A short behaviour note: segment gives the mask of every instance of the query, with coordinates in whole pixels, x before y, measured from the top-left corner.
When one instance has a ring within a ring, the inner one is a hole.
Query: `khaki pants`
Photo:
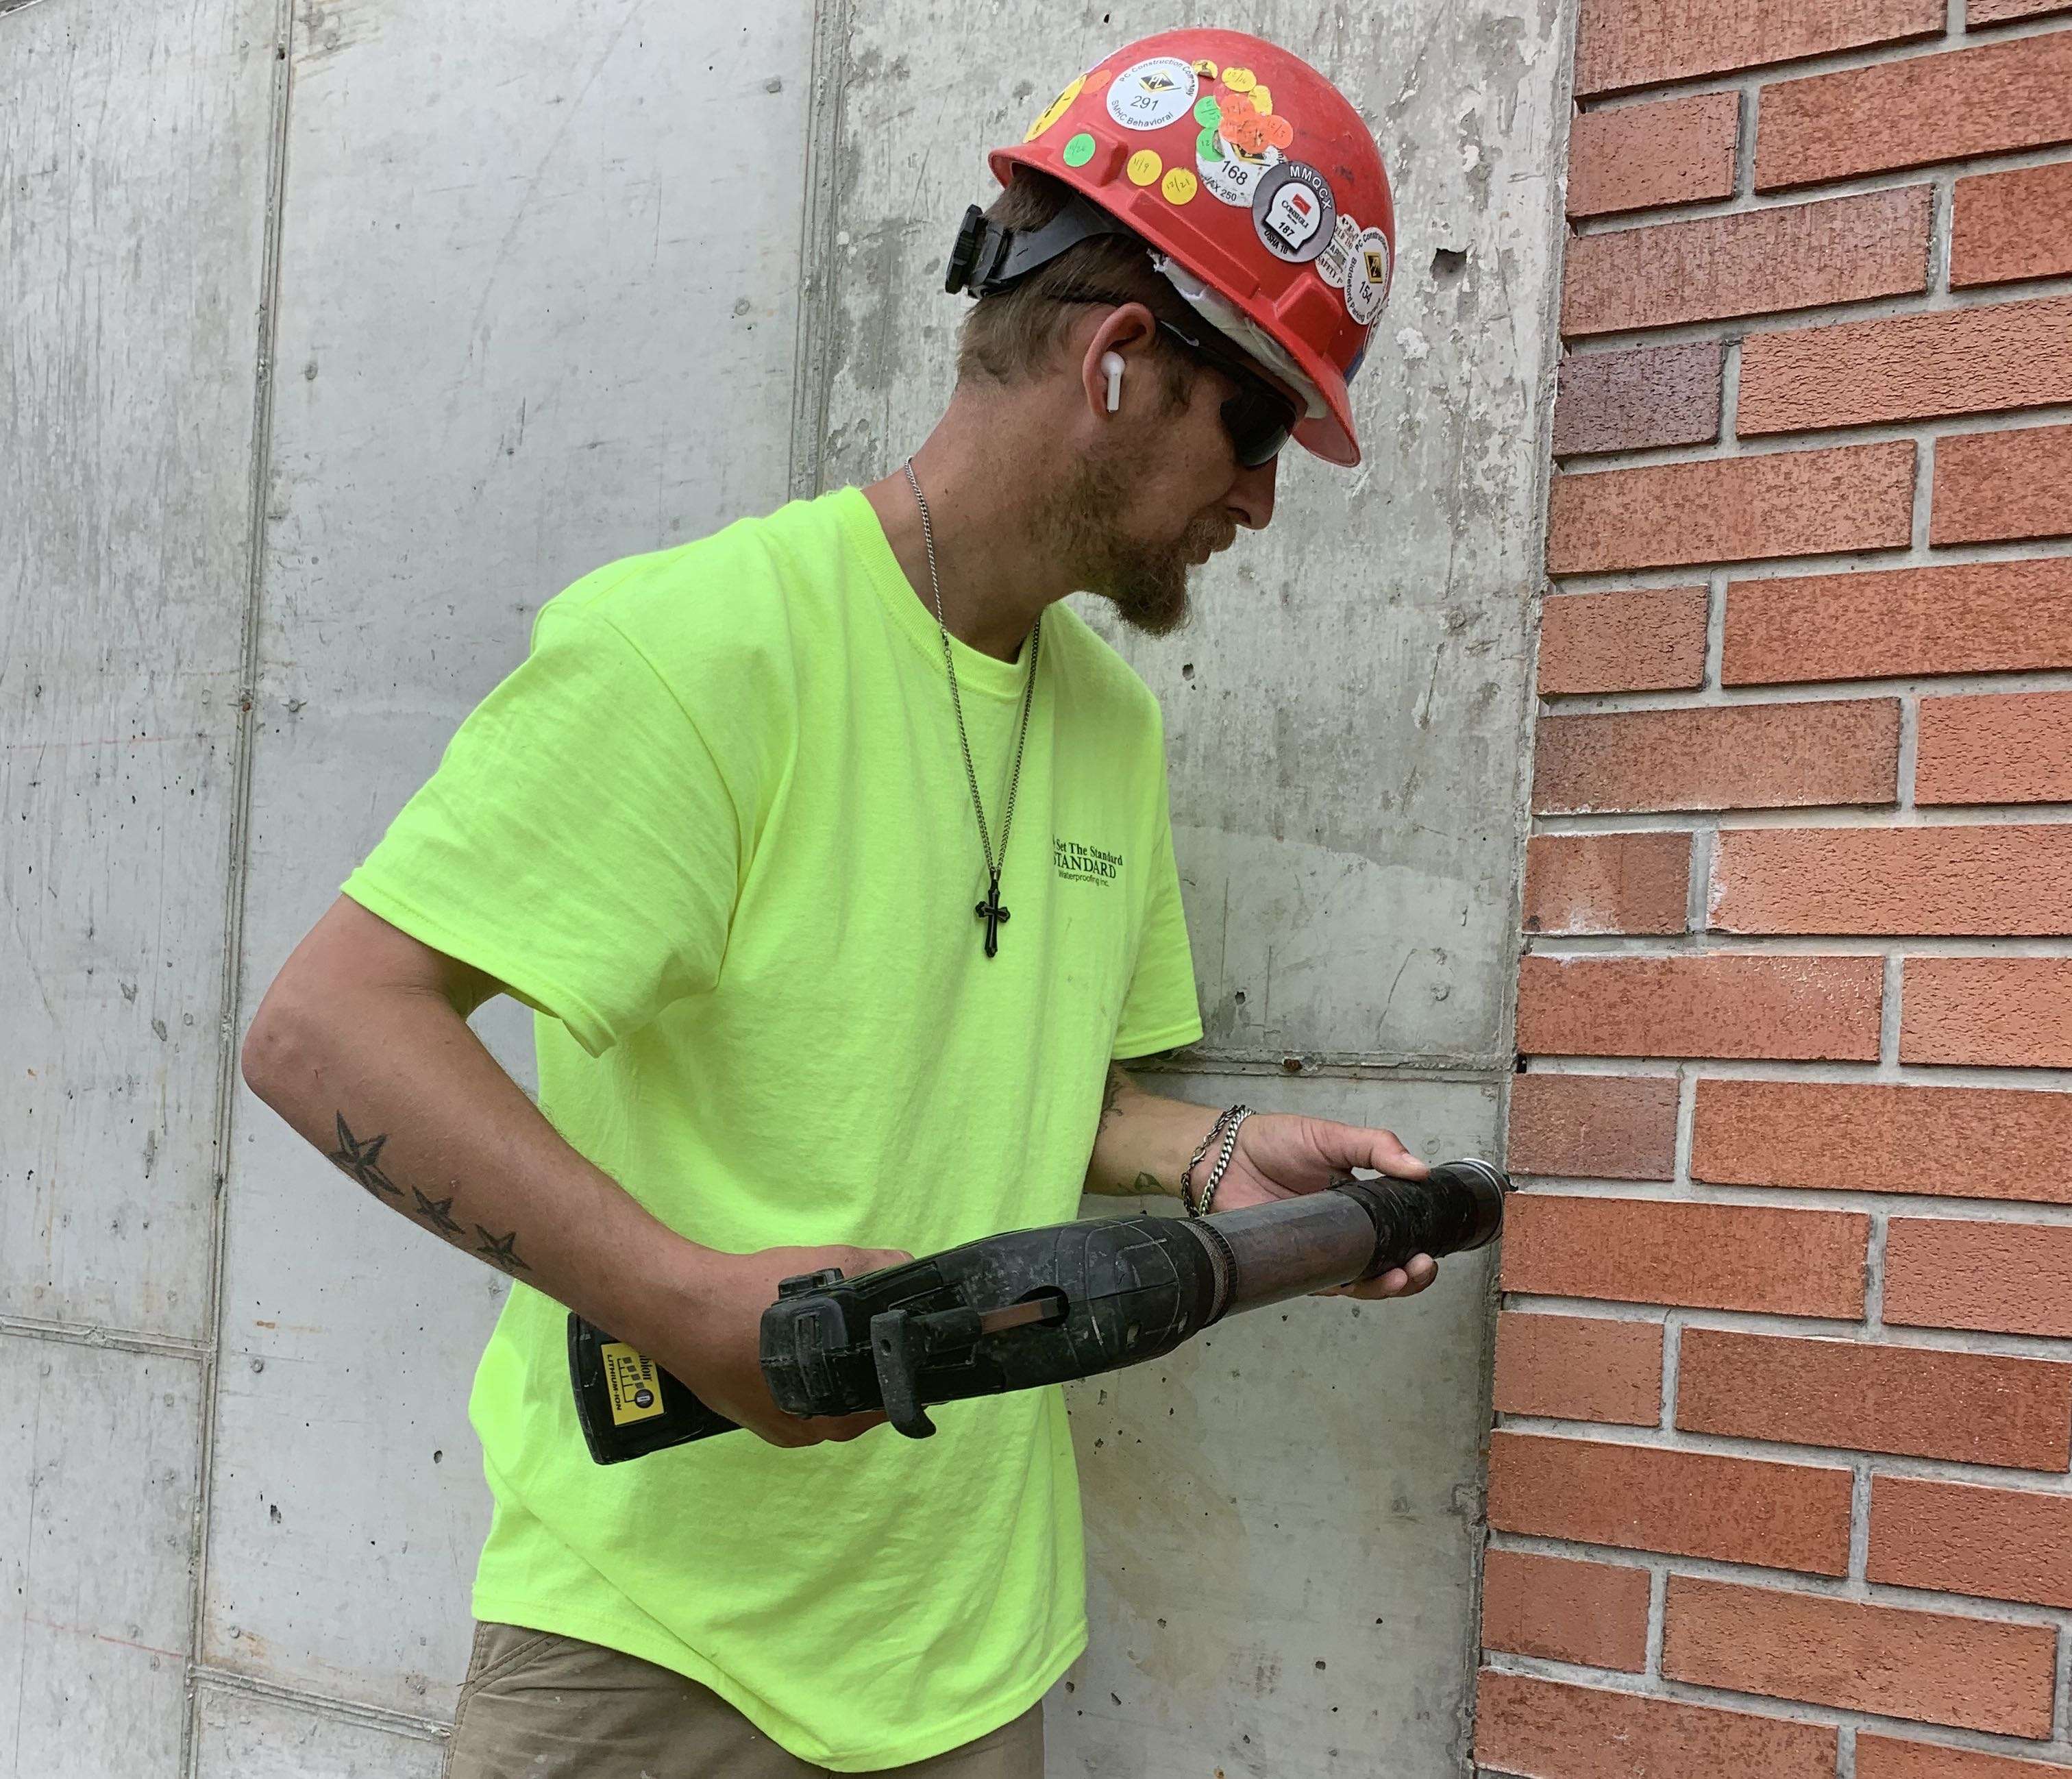
[[[446,1779],[800,1779],[828,1771],[787,1752],[711,1690],[668,1669],[581,1640],[492,1622],[479,1624],[443,1772]],[[929,1760],[883,1771],[934,1779],[1043,1779],[1043,1745],[1041,1704],[989,1736]]]

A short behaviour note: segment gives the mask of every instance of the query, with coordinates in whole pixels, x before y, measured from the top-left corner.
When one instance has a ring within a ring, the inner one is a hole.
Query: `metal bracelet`
[[[1219,1156],[1202,1189],[1198,1215],[1207,1215],[1216,1189],[1233,1156],[1240,1129],[1246,1118],[1252,1115],[1251,1109],[1241,1105],[1231,1107],[1225,1115],[1229,1120],[1225,1130]]]

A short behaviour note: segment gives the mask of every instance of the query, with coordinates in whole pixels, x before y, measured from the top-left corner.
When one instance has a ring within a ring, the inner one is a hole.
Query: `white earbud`
[[[1121,381],[1125,368],[1125,361],[1120,353],[1111,351],[1104,353],[1100,366],[1107,377],[1107,410],[1112,413],[1119,410]]]

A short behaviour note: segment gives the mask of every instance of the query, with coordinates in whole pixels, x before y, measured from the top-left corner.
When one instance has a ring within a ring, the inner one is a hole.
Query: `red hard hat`
[[[1330,82],[1303,60],[1256,36],[1219,29],[1185,28],[1147,37],[1116,51],[1067,86],[1034,123],[1022,144],[992,151],[990,167],[1004,187],[1018,166],[1038,169],[1061,180],[1134,232],[1184,273],[1175,286],[1202,314],[1304,395],[1309,408],[1293,437],[1326,461],[1351,467],[1361,460],[1347,394],[1388,294],[1395,257],[1395,222],[1388,179],[1377,146],[1355,109]]]

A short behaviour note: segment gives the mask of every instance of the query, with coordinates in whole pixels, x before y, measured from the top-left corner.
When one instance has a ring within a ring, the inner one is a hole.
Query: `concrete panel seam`
[[[1512,1070],[1512,1053],[1455,1054],[1445,1052],[1331,1052],[1293,1056],[1284,1051],[1219,1051],[1196,1049],[1161,1060],[1146,1072],[1182,1074],[1235,1075],[1270,1075],[1289,1078],[1390,1079],[1465,1081],[1498,1081]]]
[[[228,1221],[224,1184],[237,1106],[242,949],[261,645],[261,613],[265,587],[267,521],[286,156],[293,73],[294,0],[276,0],[261,283],[257,322],[246,546],[248,554],[242,620],[240,704],[226,846],[214,1158],[215,1184],[207,1263],[208,1335],[202,1363],[196,1485],[191,1540],[187,1682],[182,1729],[180,1770],[185,1779],[197,1779],[202,1740],[195,1665],[204,1644],[218,1363],[224,1316],[224,1291]]]
[[[255,1698],[289,1704],[314,1715],[343,1723],[376,1728],[421,1740],[443,1741],[450,1738],[452,1727],[447,1719],[405,1713],[266,1680],[199,1662],[192,1666],[193,1690]]]
[[[839,208],[838,172],[851,16],[851,0],[816,0],[804,171],[805,186],[799,249],[799,299],[793,373],[788,491],[793,499],[810,499],[822,492],[827,410],[831,386],[837,276],[841,261],[834,243]]]
[[[125,1350],[150,1355],[205,1361],[211,1350],[206,1342],[179,1336],[161,1336],[88,1324],[78,1324],[0,1314],[0,1335],[106,1349]]]

